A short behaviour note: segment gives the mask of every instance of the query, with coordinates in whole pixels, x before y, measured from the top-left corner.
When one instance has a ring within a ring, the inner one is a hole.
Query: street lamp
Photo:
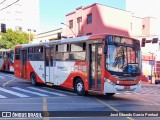
[[[151,83],[152,85],[152,80],[153,68],[155,63],[155,59],[153,62],[153,56],[155,53],[148,52],[150,55],[151,53],[152,59],[152,60],[150,64],[151,66]]]
[[[72,32],[75,37],[76,37],[76,36],[72,29],[66,24],[62,22],[61,24],[67,26]]]

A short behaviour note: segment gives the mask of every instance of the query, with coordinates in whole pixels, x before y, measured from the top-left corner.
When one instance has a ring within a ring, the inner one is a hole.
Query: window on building
[[[142,25],[142,30],[145,29],[145,25]]]
[[[70,20],[69,23],[69,27],[70,29],[73,28],[73,20]]]
[[[22,27],[18,26],[16,26],[15,29],[18,30],[22,31]]]
[[[92,22],[92,13],[91,13],[87,15],[87,24],[91,24]]]
[[[77,19],[77,23],[83,22],[82,21],[82,17],[78,17]]]

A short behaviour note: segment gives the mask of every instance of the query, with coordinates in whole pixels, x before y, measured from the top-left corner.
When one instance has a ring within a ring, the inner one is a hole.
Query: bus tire
[[[115,93],[106,93],[105,95],[108,97],[112,97]]]
[[[85,95],[86,91],[85,90],[84,84],[81,78],[78,78],[75,83],[74,88],[74,89],[77,94],[77,95],[81,96]]]
[[[31,80],[31,84],[35,86],[37,85],[36,76],[34,73],[32,73],[30,78]]]

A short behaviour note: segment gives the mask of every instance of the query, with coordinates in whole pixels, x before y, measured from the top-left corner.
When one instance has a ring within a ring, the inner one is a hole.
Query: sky
[[[56,29],[60,28],[64,28],[67,26],[61,25],[62,22],[65,23],[65,15],[71,12],[75,11],[75,9],[81,6],[88,6],[94,3],[98,3],[109,6],[121,9],[125,9],[125,0],[40,0],[40,33],[45,32]]]
[[[159,4],[159,0],[126,0],[126,4],[127,4],[126,8],[128,11],[132,11],[132,14],[133,12],[136,16],[143,17],[150,17],[148,16],[154,17],[159,19],[160,17],[159,11],[160,7]],[[135,6],[137,7],[134,7]]]

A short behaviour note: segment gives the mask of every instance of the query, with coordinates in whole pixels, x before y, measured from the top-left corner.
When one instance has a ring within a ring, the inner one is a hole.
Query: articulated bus
[[[30,80],[33,85],[37,85],[37,83],[42,83],[52,85],[61,86],[66,88],[73,89],[79,95],[83,95],[88,92],[100,92],[109,96],[111,96],[118,92],[140,92],[141,88],[141,81],[142,77],[141,68],[142,68],[141,57],[140,43],[138,40],[127,37],[115,35],[105,34],[100,34],[98,35],[92,35],[66,39],[34,44],[30,44],[18,45],[15,48],[15,71],[14,73],[16,77],[25,79]]]
[[[14,72],[14,50],[6,49],[0,49],[0,70],[6,72]]]

